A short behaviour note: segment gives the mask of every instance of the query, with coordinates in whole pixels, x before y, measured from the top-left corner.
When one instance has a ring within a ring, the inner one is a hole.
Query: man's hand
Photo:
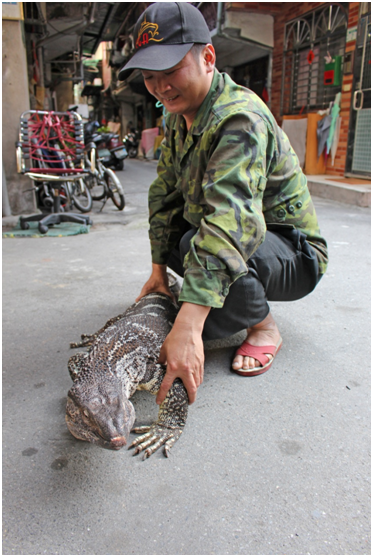
[[[146,295],[152,293],[156,292],[160,292],[164,293],[170,297],[175,301],[172,293],[169,288],[168,282],[167,271],[167,266],[152,263],[152,273],[150,277],[141,290],[140,295],[136,298],[136,302]]]
[[[203,381],[204,367],[204,353],[202,337],[203,326],[211,307],[208,307],[184,302],[171,331],[167,337],[160,351],[159,363],[167,364],[167,370],[156,399],[157,404],[161,404],[166,396],[174,381],[177,377],[181,379],[188,393],[189,403],[192,404],[196,398],[197,389]]]

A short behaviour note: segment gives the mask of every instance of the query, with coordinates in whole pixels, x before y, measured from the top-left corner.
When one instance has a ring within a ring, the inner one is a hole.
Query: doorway
[[[267,87],[267,83],[269,64],[269,56],[264,56],[266,57],[259,58],[233,68],[232,75],[233,80],[238,84],[250,89],[260,97],[264,102],[268,103],[269,99],[269,95]]]
[[[360,19],[357,37],[354,66],[353,93],[350,120],[350,124],[346,165],[346,175],[359,176],[369,178],[371,175],[371,17],[370,14]]]

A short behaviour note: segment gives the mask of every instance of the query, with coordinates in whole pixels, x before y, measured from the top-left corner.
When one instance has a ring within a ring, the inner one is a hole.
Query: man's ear
[[[202,53],[203,59],[203,61],[206,66],[208,72],[209,72],[213,71],[215,66],[216,58],[215,50],[212,44],[207,44],[204,49]]]

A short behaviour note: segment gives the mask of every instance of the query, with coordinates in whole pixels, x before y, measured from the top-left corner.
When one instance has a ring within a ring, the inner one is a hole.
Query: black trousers
[[[320,279],[317,256],[315,251],[306,240],[306,236],[298,230],[291,228],[284,228],[279,226],[267,231],[264,241],[248,261],[248,273],[233,283],[230,287],[229,293],[222,308],[212,308],[206,321],[203,334],[203,339],[208,340],[225,338],[261,322],[268,314],[270,309],[267,301],[292,301],[297,300],[312,292]],[[167,264],[175,272],[180,276],[184,276],[183,262],[186,254],[189,250],[191,238],[196,234],[196,228],[187,231],[180,240],[178,249],[174,249]]]

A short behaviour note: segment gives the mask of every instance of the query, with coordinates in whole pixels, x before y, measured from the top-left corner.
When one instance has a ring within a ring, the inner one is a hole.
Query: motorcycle
[[[123,138],[123,142],[128,153],[129,158],[136,158],[138,151],[139,146],[138,131],[131,127],[131,131]]]
[[[99,132],[98,129],[101,125],[96,121],[91,121],[86,123],[84,128],[85,142],[85,146],[92,142],[95,143],[97,150],[97,155],[106,168],[113,168],[116,170],[123,170],[124,166],[124,159],[128,157],[128,153],[123,143],[119,139],[119,135],[109,132]]]

